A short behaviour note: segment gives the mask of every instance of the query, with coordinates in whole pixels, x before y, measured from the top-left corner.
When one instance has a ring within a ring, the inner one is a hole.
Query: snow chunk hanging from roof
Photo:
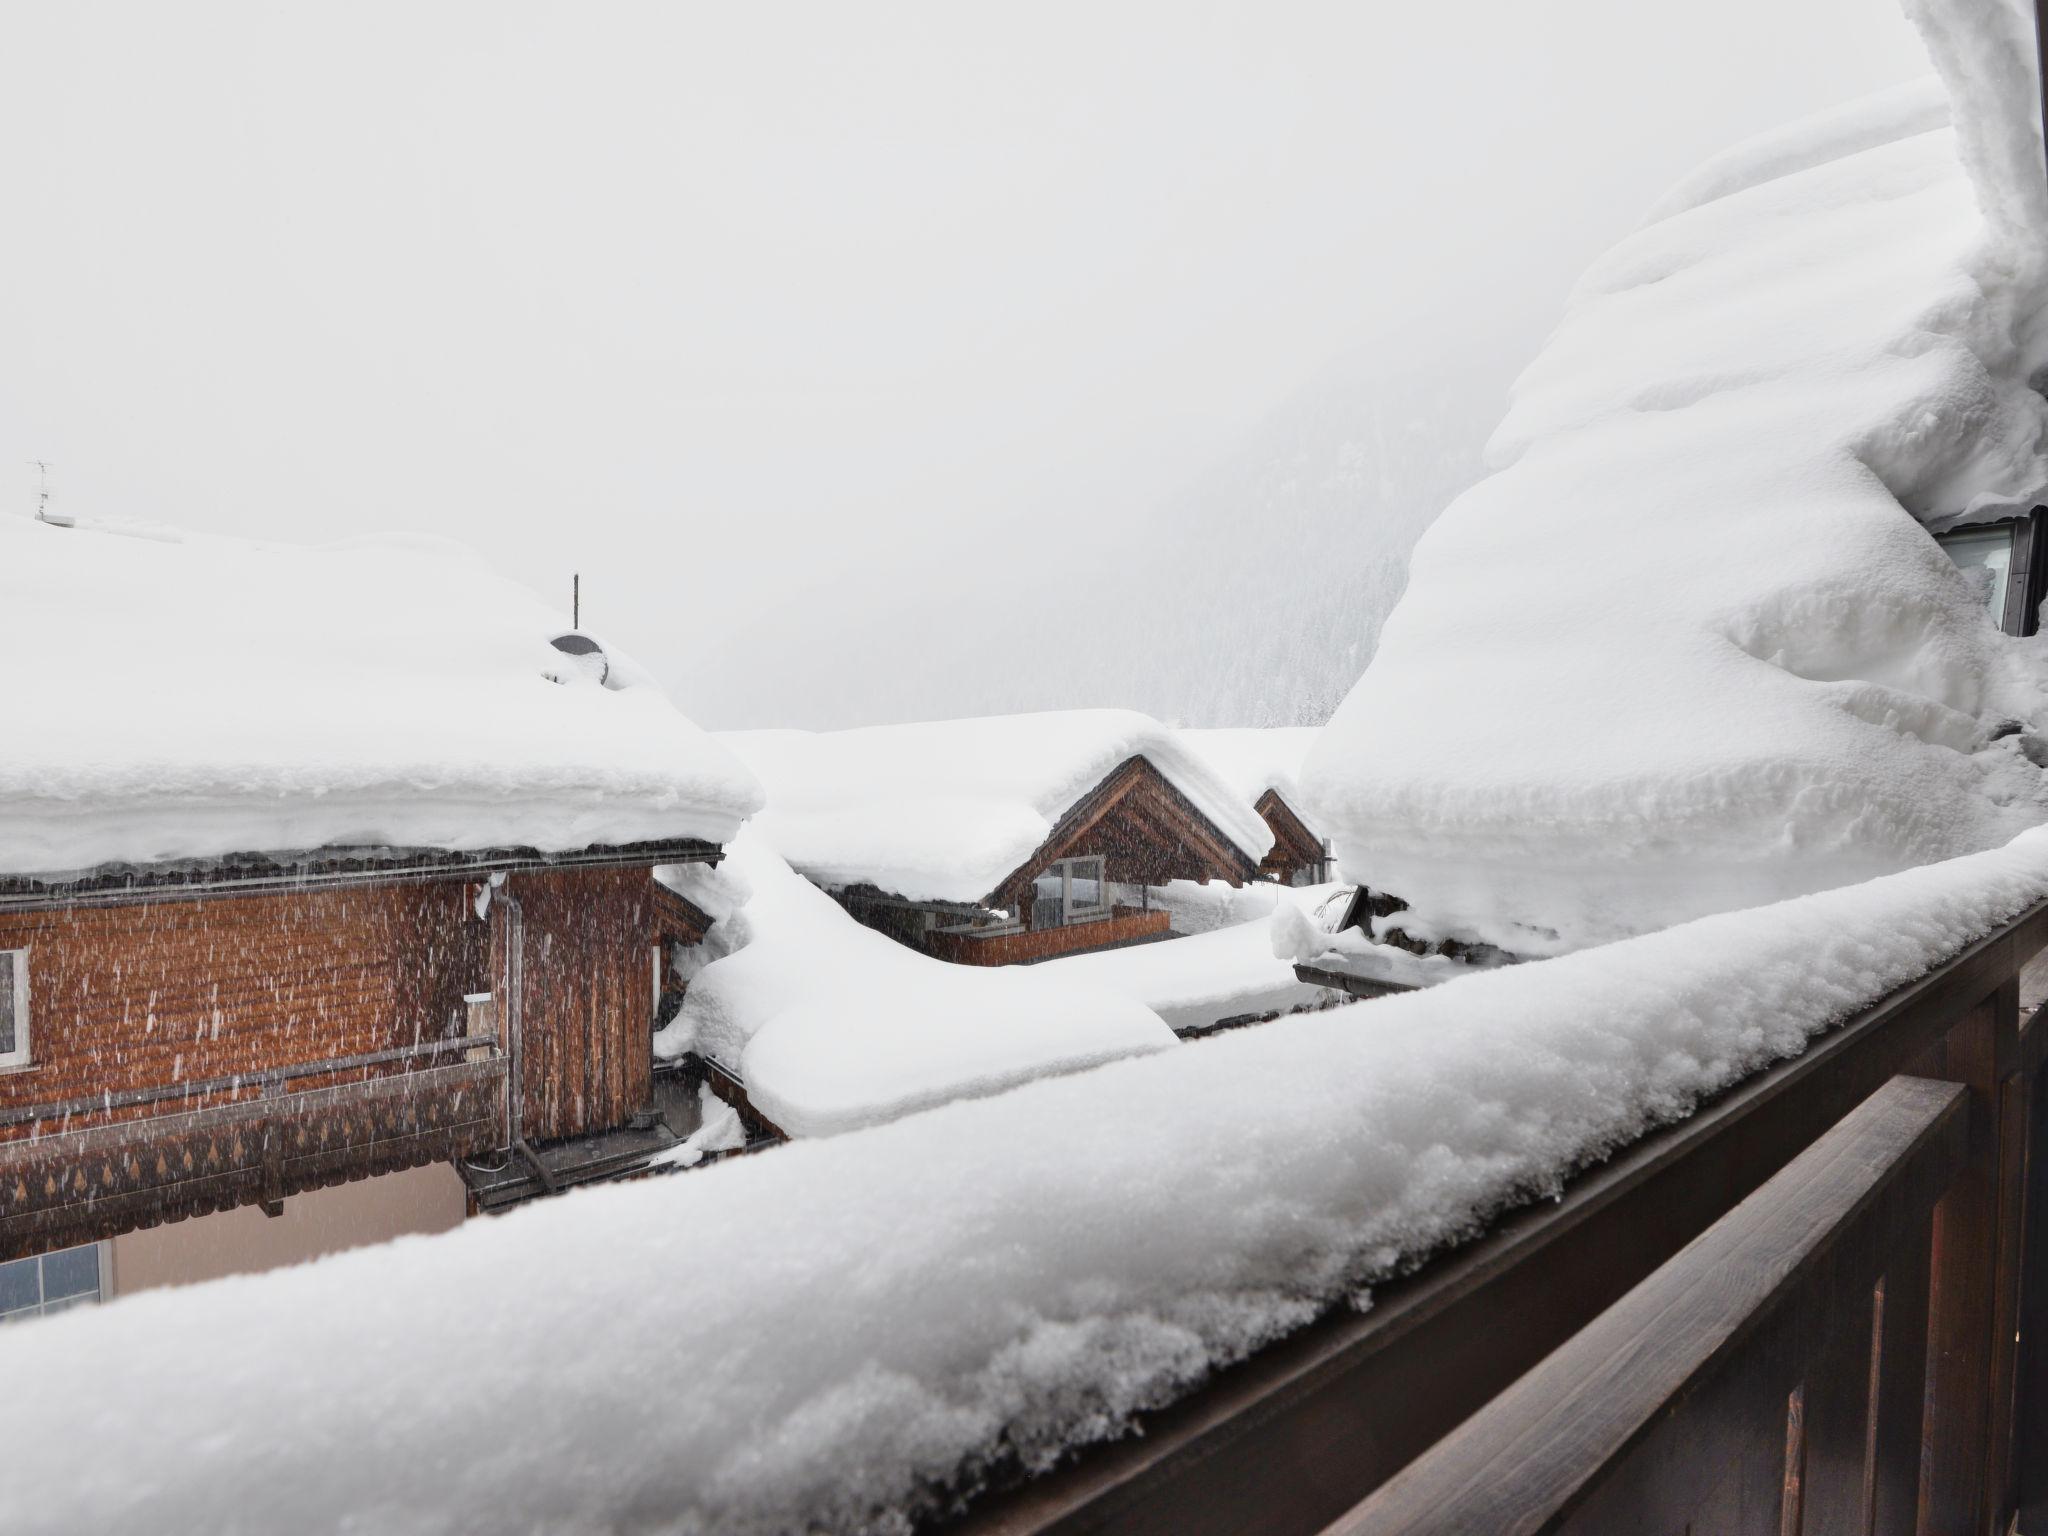
[[[567,628],[564,616],[449,542],[419,538],[360,539],[315,548],[264,544],[154,530],[143,536],[8,517],[0,522],[0,874],[64,873],[111,861],[146,862],[345,845],[468,850],[528,846],[548,853],[656,839],[726,840],[761,801],[758,785],[734,758],[679,713],[655,683],[615,650],[606,684],[572,671],[549,642]]]
[[[1225,778],[1160,723],[1134,710],[1092,709],[860,728],[833,732],[763,731],[725,733],[720,737],[763,779],[770,803],[757,824],[763,836],[799,873],[832,889],[865,884],[911,900],[975,903],[992,894],[1046,840],[1063,814],[1128,758],[1141,756],[1255,863],[1271,846],[1271,832]]]
[[[666,881],[686,872],[720,916],[703,942],[711,960],[692,976],[681,1013],[655,1039],[656,1054],[670,1060],[692,1049],[739,1076],[756,1108],[792,1137],[827,1135],[893,1119],[955,1099],[988,1095],[1032,1080],[1174,1045],[1175,1035],[1159,1017],[1117,988],[1067,980],[1050,967],[968,967],[932,959],[858,924],[830,897],[790,870],[752,826],[730,844],[727,860],[708,878],[691,865],[657,872]]]
[[[1551,952],[1989,847],[2048,814],[2042,773],[1990,729],[2005,718],[2048,719],[2038,647],[2002,638],[1923,525],[1978,505],[2030,496],[2048,475],[2040,453],[2045,405],[2027,382],[2044,355],[2035,318],[2048,311],[2038,99],[2005,34],[2017,12],[1927,6],[1926,26],[1960,111],[1950,132],[1919,91],[1891,92],[1723,156],[1589,271],[1489,449],[1497,473],[1457,500],[1417,545],[1408,591],[1386,625],[1378,656],[1311,752],[1305,781],[1346,868],[1412,904],[1397,921],[1416,937],[1473,937],[1525,954]]]

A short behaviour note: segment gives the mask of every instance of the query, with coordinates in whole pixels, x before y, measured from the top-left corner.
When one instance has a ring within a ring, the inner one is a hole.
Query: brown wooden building
[[[1307,727],[1185,729],[1180,733],[1192,750],[1208,761],[1247,803],[1251,804],[1272,833],[1272,846],[1260,863],[1260,877],[1295,887],[1322,883],[1331,877],[1328,846],[1301,809],[1300,768],[1320,731]]]
[[[864,886],[834,892],[854,917],[940,958],[959,963],[989,965],[1021,963],[1171,937],[1169,913],[1150,905],[1150,888],[1175,880],[1246,882],[1257,877],[1257,865],[1142,756],[1123,762],[1073,806],[1039,847],[980,901],[970,904],[910,901]]]
[[[1169,729],[1134,712],[1105,710],[997,717],[827,733],[751,732],[723,738],[769,787],[761,834],[799,872],[830,893],[860,922],[938,958],[962,964],[1009,965],[1172,937],[1172,915],[1152,903],[1152,888],[1176,881],[1246,883],[1256,879],[1273,840],[1269,829],[1214,771],[1183,748]]]
[[[0,880],[0,1047],[0,1259],[244,1204],[277,1205],[304,1190],[440,1160],[463,1167],[481,1204],[494,1205],[631,1168],[678,1138],[654,1116],[651,1045],[661,940],[684,938],[650,874],[654,864],[717,858],[714,845],[688,840],[545,856],[529,852],[394,856],[371,852],[122,872],[67,881]]]
[[[1320,884],[1326,879],[1329,861],[1326,847],[1277,789],[1268,787],[1257,799],[1254,807],[1274,835],[1274,846],[1260,863],[1260,876],[1290,886]]]
[[[408,539],[311,548],[0,518],[0,658],[10,682],[0,749],[0,1261],[246,1204],[277,1212],[292,1194],[423,1164],[455,1163],[480,1209],[630,1168],[678,1139],[657,1115],[650,1036],[659,982],[657,942],[688,927],[657,898],[656,865],[712,859],[759,802],[759,786],[632,665],[455,546]]]

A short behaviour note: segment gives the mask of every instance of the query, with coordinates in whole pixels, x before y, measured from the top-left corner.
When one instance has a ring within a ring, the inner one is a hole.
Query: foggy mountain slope
[[[1408,549],[1440,509],[1477,477],[1481,447],[1500,414],[1504,383],[1479,368],[1389,371],[1383,355],[1359,352],[1334,362],[1177,493],[1143,514],[1065,509],[999,530],[919,603],[883,602],[857,585],[782,594],[711,648],[682,702],[722,728],[797,725],[815,728],[1051,708],[1124,705],[1188,724],[1320,723],[1371,659],[1380,625],[1405,585]]]

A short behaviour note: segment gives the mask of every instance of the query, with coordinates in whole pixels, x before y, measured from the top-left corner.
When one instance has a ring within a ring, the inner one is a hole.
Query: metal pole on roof
[[[580,573],[572,573],[572,628],[580,628]],[[2047,4],[2048,0],[2043,0]]]

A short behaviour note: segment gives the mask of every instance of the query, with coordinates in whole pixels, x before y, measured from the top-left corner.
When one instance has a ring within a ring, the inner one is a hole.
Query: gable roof
[[[971,903],[982,901],[1024,865],[1076,806],[1126,761],[1139,756],[1232,846],[1254,865],[1271,845],[1271,832],[1242,797],[1167,727],[1136,711],[1100,709],[999,716],[824,732],[768,731],[726,733],[720,737],[762,778],[769,802],[758,823],[763,838],[801,874],[831,888],[867,885],[911,900]]]
[[[1320,734],[1320,727],[1185,728],[1178,732],[1183,741],[1214,768],[1248,804],[1256,804],[1268,789],[1274,790],[1298,817],[1304,814],[1299,784],[1301,763]]]
[[[602,685],[549,644],[568,628],[563,615],[450,542],[422,539],[357,540],[317,547],[261,544],[153,529],[59,528],[19,516],[0,518],[0,874],[33,874],[334,846],[561,851],[685,838],[724,843],[760,802],[759,787],[738,760],[676,711],[659,687],[616,651]]]

